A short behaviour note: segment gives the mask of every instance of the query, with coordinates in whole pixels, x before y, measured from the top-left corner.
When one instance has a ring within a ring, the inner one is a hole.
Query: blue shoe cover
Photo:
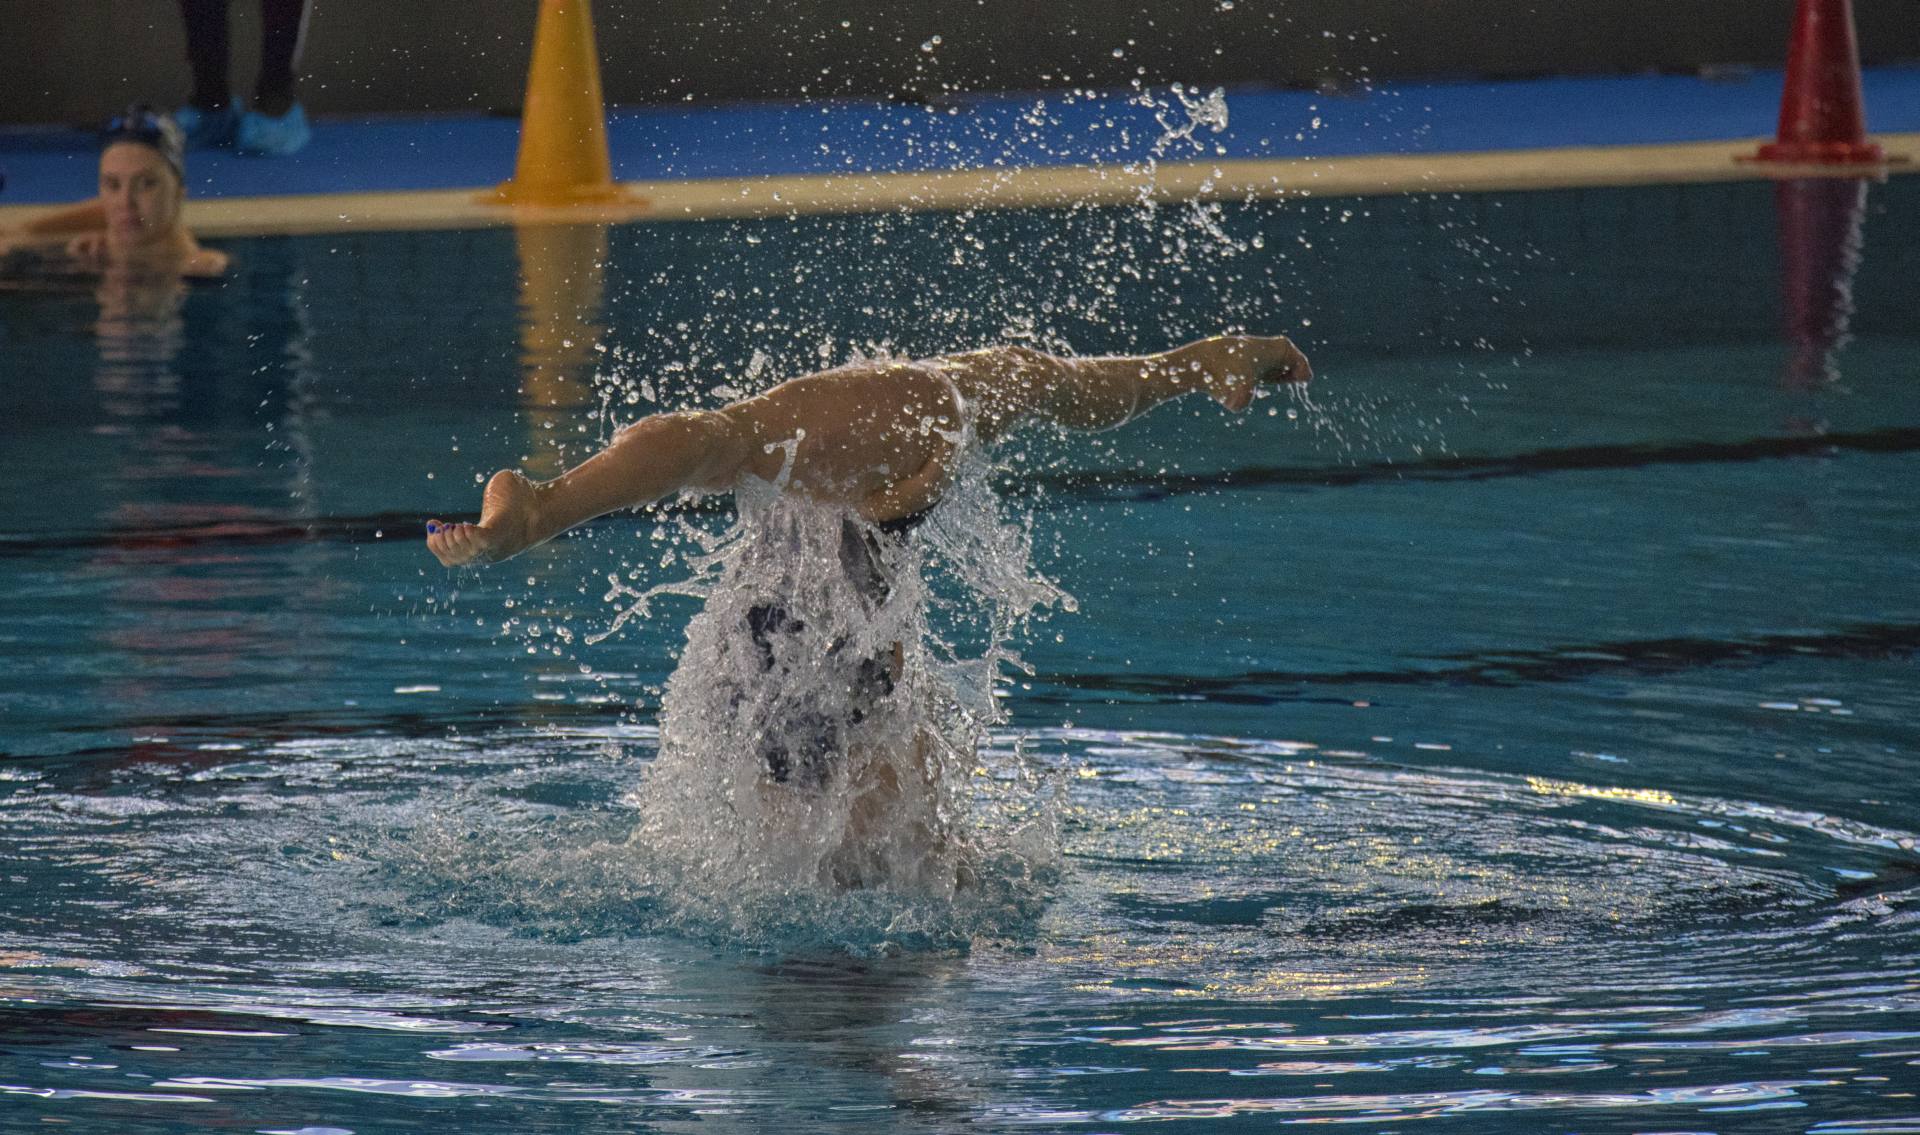
[[[311,138],[312,132],[302,105],[296,102],[282,115],[270,116],[251,109],[240,116],[235,137],[235,150],[244,154],[263,156],[288,156],[302,149]]]
[[[232,146],[244,109],[237,101],[216,109],[203,109],[189,105],[179,108],[171,116],[183,132],[189,150],[200,150]]]

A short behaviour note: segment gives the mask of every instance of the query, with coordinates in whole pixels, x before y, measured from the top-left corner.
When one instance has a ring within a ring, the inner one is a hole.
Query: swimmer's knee
[[[615,435],[616,441],[639,443],[655,446],[681,446],[702,450],[709,450],[729,444],[737,433],[732,419],[723,413],[712,411],[679,411],[653,415],[620,428]]]
[[[693,421],[702,415],[697,411],[683,411],[650,415],[638,421],[627,424],[616,431],[616,440],[661,444],[675,439],[692,437],[700,432],[700,427]]]
[[[733,418],[722,411],[685,411],[661,416],[662,429],[670,431],[673,441],[687,454],[692,482],[703,487],[720,488],[732,482],[748,458],[748,449],[743,432]]]
[[[1054,361],[1053,356],[1033,347],[1015,344],[1004,344],[981,349],[977,354],[989,369],[1005,377],[1017,377],[1042,369]]]
[[[745,460],[747,448],[735,421],[723,413],[712,411],[684,411],[653,415],[619,429],[614,436],[614,445],[643,456],[647,466],[670,478],[677,489],[721,490],[731,485]]]
[[[615,429],[612,440],[615,445],[633,444],[646,441],[649,430],[649,426],[653,419],[649,418],[636,422],[632,422]]]

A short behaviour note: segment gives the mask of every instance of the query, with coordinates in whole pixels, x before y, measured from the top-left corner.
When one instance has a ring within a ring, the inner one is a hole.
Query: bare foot
[[[446,523],[431,519],[427,524],[427,547],[444,565],[451,567],[473,562],[495,562],[509,558],[534,543],[536,499],[533,484],[517,471],[501,470],[490,479],[485,489],[479,523]]]
[[[1251,404],[1259,386],[1304,383],[1312,378],[1312,369],[1305,355],[1286,337],[1229,336],[1207,341],[1205,345],[1214,357],[1209,361],[1207,389],[1210,395],[1231,412],[1242,412]]]

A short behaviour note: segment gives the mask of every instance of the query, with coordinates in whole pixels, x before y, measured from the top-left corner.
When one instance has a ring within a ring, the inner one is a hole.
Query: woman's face
[[[109,240],[122,245],[137,245],[165,237],[178,225],[183,187],[159,151],[137,142],[115,142],[102,152],[99,167],[99,193],[106,212]]]

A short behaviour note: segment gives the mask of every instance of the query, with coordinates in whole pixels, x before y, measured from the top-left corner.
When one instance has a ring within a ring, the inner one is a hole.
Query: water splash
[[[1189,92],[1178,82],[1170,88],[1185,116],[1185,122],[1175,120],[1170,106],[1153,99],[1150,94],[1142,94],[1143,105],[1152,107],[1162,133],[1152,146],[1151,153],[1156,158],[1161,157],[1178,142],[1184,142],[1197,151],[1204,150],[1204,144],[1193,136],[1202,126],[1217,134],[1227,129],[1229,122],[1228,108],[1224,88],[1216,88],[1204,96]]]
[[[661,696],[658,732],[629,718],[633,736],[611,744],[593,789],[539,789],[538,806],[477,789],[404,824],[405,839],[350,856],[399,888],[403,919],[473,918],[543,936],[666,934],[773,952],[826,949],[860,954],[969,948],[980,941],[1027,942],[1059,869],[1057,821],[1065,774],[1041,770],[1020,745],[987,747],[1009,673],[1032,673],[1014,647],[1036,611],[1077,608],[1072,597],[1033,570],[1032,517],[1014,513],[991,486],[1003,476],[962,429],[949,438],[966,456],[941,503],[908,531],[889,531],[780,490],[781,477],[739,485],[731,523],[716,510],[664,513],[644,535],[653,548],[607,572],[603,617],[573,612],[564,657],[621,704]],[[671,677],[618,673],[608,641],[656,616],[677,623],[690,600],[697,604]],[[585,794],[604,803],[553,813],[545,804]],[[577,640],[601,649],[573,653]]]
[[[975,462],[948,499],[912,534],[884,531],[834,510],[763,486],[740,493],[740,521],[704,562],[704,609],[688,627],[686,648],[663,701],[661,750],[633,797],[643,820],[633,840],[708,894],[786,896],[798,891],[884,887],[948,899],[977,883],[982,864],[1007,848],[972,816],[977,756],[990,726],[1002,719],[993,691],[999,673],[1022,664],[1007,642],[1033,610],[1071,599],[1031,571],[1028,533],[1002,519],[987,487],[985,462]],[[951,586],[936,595],[924,581],[931,560]]]

